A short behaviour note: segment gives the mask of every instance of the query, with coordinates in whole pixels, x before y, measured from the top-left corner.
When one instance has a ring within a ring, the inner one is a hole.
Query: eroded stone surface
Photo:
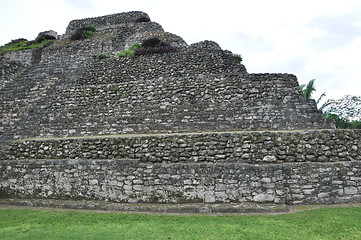
[[[0,79],[0,198],[12,197],[20,198],[104,200],[125,203],[164,203],[203,202],[211,204],[223,203],[320,204],[360,202],[360,148],[360,131],[321,130],[334,128],[334,124],[324,119],[313,101],[302,98],[296,76],[289,74],[249,74],[243,65],[236,60],[231,52],[225,51],[215,42],[207,41],[187,45],[181,37],[165,32],[159,24],[154,22],[137,22],[137,18],[149,16],[142,12],[131,12],[72,21],[61,39],[41,49],[1,54]],[[177,52],[118,59],[115,54],[127,48],[129,44],[144,39],[148,36],[162,36],[179,47]],[[94,25],[97,30],[91,38],[73,42],[68,38],[75,30],[86,25]],[[95,58],[102,53],[108,57],[103,59]],[[203,206],[200,211],[209,211],[209,207]],[[59,137],[51,139],[37,139],[40,137]],[[35,138],[22,141],[14,141],[22,138]],[[288,132],[284,130],[301,130]]]

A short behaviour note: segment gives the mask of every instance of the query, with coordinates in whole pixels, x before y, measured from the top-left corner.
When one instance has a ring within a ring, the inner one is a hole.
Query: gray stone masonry
[[[249,132],[240,133],[144,136],[80,139],[28,140],[13,143],[6,160],[0,161],[0,196],[20,198],[81,199],[106,200],[131,203],[140,202],[167,203],[202,202],[210,203],[245,202],[296,204],[322,204],[356,202],[361,201],[361,190],[360,131],[331,131],[293,132]]]
[[[256,132],[150,135],[136,136],[121,136],[82,138],[39,139],[18,141],[13,143],[6,153],[5,160],[0,161],[0,197],[110,200],[118,202],[142,202],[165,203],[202,202],[210,203],[247,202],[294,204],[315,204],[357,202],[361,201],[361,131],[322,130],[324,131]]]
[[[78,29],[85,26],[91,25],[95,27],[97,29],[102,30],[110,26],[125,24],[131,24],[135,23],[138,18],[143,16],[149,18],[148,14],[138,11],[132,11],[134,12],[121,13],[103,16],[101,17],[89,18],[77,20],[74,20],[70,22],[66,30],[66,35],[69,35]]]
[[[130,12],[71,21],[64,35],[52,44],[40,49],[0,54],[0,198],[60,199],[110,201],[121,203],[182,203],[319,204],[346,203],[361,202],[361,130],[336,130],[333,122],[323,118],[314,100],[306,100],[301,94],[296,76],[289,74],[251,74],[234,57],[232,52],[224,50],[214,41],[204,41],[189,45],[179,36],[164,31],[160,24],[153,22],[137,22],[138,17],[149,16],[142,12]],[[178,48],[176,52],[119,59],[116,55],[133,44],[154,37],[161,38]],[[96,32],[89,39],[73,41],[69,38],[74,31],[86,25],[96,26]],[[108,55],[104,60],[95,57],[102,53]]]
[[[85,137],[72,137],[66,138],[22,140],[13,142],[5,152],[5,159],[11,160],[30,159],[135,159],[145,163],[177,163],[215,162],[213,163],[231,162],[257,164],[304,162],[330,162],[361,161],[361,131],[333,130],[320,130],[316,131],[255,132],[251,131],[242,132],[208,133],[158,134],[147,134],[139,135],[135,134]]]

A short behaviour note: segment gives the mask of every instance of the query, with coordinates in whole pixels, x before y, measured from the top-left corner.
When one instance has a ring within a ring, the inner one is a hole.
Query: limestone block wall
[[[27,68],[19,75],[10,81],[6,83],[3,89],[0,89],[0,159],[3,153],[3,150],[12,139],[20,137],[20,133],[26,135],[23,131],[23,125],[20,123],[23,118],[31,117],[33,107],[50,92],[47,91],[52,88],[58,79],[54,77],[49,76],[43,71],[43,67],[37,66],[39,67],[31,67]],[[42,78],[36,78],[40,76]]]
[[[23,131],[22,119],[27,117],[31,118],[33,110],[41,107],[37,104],[47,96],[51,95],[54,89],[65,82],[74,81],[77,72],[81,71],[82,64],[90,58],[79,55],[69,53],[68,48],[57,43],[45,48],[36,50],[36,54],[32,54],[35,50],[10,53],[4,53],[5,56],[22,55],[29,57],[30,64],[22,62],[20,57],[15,63],[7,60],[11,58],[5,59],[4,66],[4,81],[1,82],[2,88],[0,92],[0,155],[2,155],[2,150],[7,144],[9,140],[19,137],[21,132],[26,135]],[[58,52],[62,52],[61,56],[51,55]],[[8,63],[10,69],[5,69]]]
[[[244,66],[236,63],[229,53],[224,52],[217,46],[213,52],[207,53],[213,48],[203,48],[196,45],[190,47],[189,52],[195,54],[189,56],[184,52],[177,53],[180,57],[179,61],[162,55],[153,56],[149,58],[129,59],[120,60],[112,57],[103,61],[98,61],[94,59],[97,54],[107,52],[113,52],[115,48],[113,40],[118,37],[107,33],[98,35],[82,41],[71,41],[67,40],[59,41],[38,51],[38,61],[31,60],[32,64],[25,67],[23,71],[14,75],[5,74],[20,68],[24,64],[16,62],[8,68],[4,67],[4,75],[7,80],[3,82],[3,89],[0,93],[0,99],[2,103],[0,107],[0,132],[1,150],[5,144],[5,141],[15,138],[34,136],[57,135],[57,136],[72,135],[84,132],[88,134],[103,134],[128,132],[132,128],[127,121],[131,121],[125,112],[120,116],[115,116],[111,111],[119,111],[119,95],[96,96],[106,85],[124,83],[131,80],[134,87],[138,85],[134,78],[140,77],[140,81],[145,82],[144,77],[148,72],[154,72],[153,76],[187,76],[204,71],[204,73],[230,71],[234,68],[244,70]],[[87,98],[92,99],[100,97],[112,98],[115,102],[107,103],[99,109],[86,113],[87,109],[80,105],[79,122],[74,122],[74,117],[79,113],[74,113],[74,107],[79,103],[75,102],[81,99],[83,106],[91,107],[85,98],[70,100],[80,92]],[[187,61],[196,62],[196,58],[207,60],[208,63],[195,64],[193,68],[182,68],[182,64]],[[99,78],[108,76],[117,77],[121,76],[124,80],[111,80],[99,81]],[[95,88],[96,94],[82,93],[90,85],[96,85],[89,88]],[[155,123],[156,119],[150,124],[156,126],[154,131],[164,130],[161,124]],[[165,110],[158,105],[154,111],[158,114],[164,115]],[[132,60],[140,71],[135,71],[127,66]],[[138,121],[134,123],[136,131],[150,127],[141,127]],[[89,124],[88,118],[92,117],[96,118],[102,115],[104,116]],[[113,91],[120,86],[109,86]],[[147,113],[142,113],[142,119],[146,118]],[[31,56],[25,51],[23,56]],[[68,95],[69,99],[64,99],[64,94]],[[136,96],[127,96],[132,104],[131,98]],[[59,107],[64,111],[56,112]],[[120,127],[113,125],[121,123]],[[127,120],[118,120],[123,117]],[[164,64],[169,62],[170,66]],[[145,85],[141,88],[147,89]],[[165,119],[167,115],[160,118]],[[6,63],[10,62],[5,58]],[[162,67],[165,72],[161,72]],[[122,73],[127,70],[127,74]],[[109,72],[114,71],[113,75]]]
[[[4,64],[6,64],[6,62],[16,62],[24,64],[31,64],[33,61],[33,52],[37,50],[31,49],[30,50],[11,52],[4,52],[0,53],[0,61]]]
[[[305,162],[328,162],[361,161],[361,131],[355,130],[319,130],[313,131],[265,132],[236,132],[216,133],[152,134],[144,135],[130,134],[126,135],[94,136],[89,138],[77,137],[46,139],[22,140],[13,142],[5,152],[5,159],[11,160],[30,159],[135,159],[145,163],[174,163],[183,162],[188,163],[211,162],[217,163],[230,162],[254,164]]]
[[[161,39],[166,42],[170,43],[171,45],[175,47],[180,48],[188,46],[186,42],[181,37],[171,33],[162,31],[140,31],[137,33],[132,35],[126,39],[125,44],[125,49],[129,48],[132,44],[136,43],[140,43],[145,40],[152,38],[157,38]]]
[[[93,57],[100,53],[113,53],[127,44],[126,39],[132,41],[143,34],[154,34],[159,25],[151,22],[143,23],[134,23],[133,19],[143,14],[137,13],[129,13],[87,20],[76,21],[69,26],[81,25],[88,21],[99,22],[98,26],[121,27],[119,32],[98,31],[92,38],[80,41],[61,40],[36,52],[37,60],[18,78],[12,77],[13,84],[8,84],[0,94],[0,98],[3,103],[0,107],[1,131],[0,139],[43,136],[66,136],[135,133],[218,131],[268,129],[334,128],[333,124],[326,121],[317,110],[315,103],[304,100],[300,95],[297,79],[291,75],[247,74],[245,67],[234,59],[231,52],[223,51],[215,42],[205,41],[180,48],[179,52],[162,55],[158,54],[133,58],[118,59],[112,56],[104,60],[97,60]],[[109,26],[103,23],[108,18],[114,19]],[[176,41],[180,39],[166,33]]]
[[[265,202],[295,204],[322,204],[359,202],[361,198],[361,190],[360,131],[321,131],[284,133],[278,132],[263,132],[161,136],[140,136],[113,138],[79,139],[30,140],[14,143],[6,158],[0,162],[0,197],[74,199],[92,199],[122,202],[161,202],[165,203],[200,202],[212,203],[217,202]]]
[[[77,79],[77,84],[82,85],[94,85],[119,83],[138,80],[163,78],[172,77],[189,77],[196,76],[200,74],[205,75],[227,73],[234,73],[243,74],[247,73],[245,67],[234,59],[231,54],[222,50],[210,50],[191,46],[191,47],[174,53],[147,55],[134,58],[120,58],[122,59],[111,58],[97,61],[95,60],[86,65],[84,73]]]
[[[31,198],[108,200],[118,202],[174,203],[197,202],[215,203],[240,202],[262,202],[294,204],[322,204],[359,202],[361,198],[360,189],[360,180],[361,166],[360,162],[326,163],[304,163],[261,165],[252,165],[241,163],[234,163],[176,164],[159,164],[149,165],[141,164],[137,161],[119,160],[95,160],[91,161],[77,160],[33,160],[29,161],[0,161],[1,174],[0,197]]]
[[[56,88],[63,88],[67,84],[74,82],[78,75],[83,71],[85,63],[92,60],[94,56],[104,51],[112,51],[112,42],[108,41],[108,45],[99,36],[91,40],[77,41],[73,42],[69,41],[58,41],[53,44],[42,49],[17,52],[4,53],[3,64],[1,65],[0,100],[0,139],[1,143],[0,150],[4,144],[3,139],[11,139],[15,136],[19,136],[18,132],[23,132],[23,127],[20,120],[24,117],[32,117],[33,113],[33,109],[42,108],[38,104],[46,96],[51,96]],[[17,59],[17,61],[9,61],[12,59]],[[35,62],[35,57],[38,58]]]
[[[10,83],[19,76],[27,69],[28,65],[15,61],[1,61],[0,59],[0,91],[8,84]]]
[[[68,26],[66,32],[62,37],[63,40],[69,38],[74,31],[84,26],[91,25],[95,27],[96,29],[95,35],[100,35],[103,42],[107,37],[103,36],[110,33],[110,40],[112,43],[112,49],[110,52],[105,50],[100,52],[108,53],[112,52],[112,53],[124,50],[130,47],[133,43],[140,42],[148,38],[159,37],[177,47],[182,47],[187,46],[186,42],[180,37],[174,34],[164,32],[162,26],[154,22],[135,22],[140,17],[149,17],[145,12],[131,12],[109,15],[101,17],[76,20],[71,21]]]
[[[52,46],[42,53],[42,60],[47,60],[61,59],[65,62],[72,56],[73,59],[81,60],[84,59],[90,60],[100,53],[105,53],[112,57],[117,53],[124,50],[129,47],[129,39],[138,39],[131,36],[137,36],[140,34],[149,33],[159,33],[158,35],[172,35],[164,32],[162,26],[154,22],[144,22],[142,23],[126,23],[118,25],[110,25],[106,28],[97,29],[93,36],[90,38],[82,40],[72,41],[67,38],[71,35],[64,35],[61,41],[58,41]],[[168,38],[176,43],[181,43],[186,44],[182,38],[178,37]]]
[[[106,28],[106,27],[114,25],[133,23],[140,17],[144,16],[149,18],[148,14],[138,11],[134,11],[132,12],[128,12],[108,15],[100,17],[88,18],[78,20],[74,20],[70,22],[66,30],[66,35],[68,35],[72,33],[76,30],[82,27],[89,25],[91,25],[98,29]]]
[[[32,109],[40,106],[36,104],[48,94],[52,94],[49,91],[60,84],[73,81],[77,74],[76,73],[81,71],[83,63],[92,59],[90,56],[100,51],[95,47],[99,44],[89,45],[84,42],[71,43],[57,42],[54,44],[41,49],[3,53],[3,57],[1,66],[0,85],[0,141],[11,135],[17,135],[16,131],[21,131],[21,126],[17,125],[24,116],[31,116]],[[11,59],[17,59],[13,62]]]
[[[289,74],[248,74],[244,66],[235,60],[231,52],[222,50],[216,42],[204,41],[188,46],[181,37],[165,32],[159,24],[153,22],[135,23],[136,18],[147,15],[141,12],[131,12],[72,21],[61,39],[42,49],[5,54],[1,54],[0,85],[0,197],[109,200],[120,202],[224,202],[265,202],[298,204],[361,202],[361,158],[360,131],[317,130],[304,132],[304,129],[334,129],[333,123],[323,118],[314,101],[302,98],[296,76]],[[179,48],[179,52],[119,59],[113,56],[133,43],[153,36],[161,36]],[[79,41],[72,41],[68,38],[76,29],[86,25],[94,25],[97,29],[93,37]],[[94,57],[102,52],[108,54],[109,58],[98,60]],[[31,138],[20,141],[14,139]]]
[[[180,37],[174,38],[170,38],[171,34],[165,33],[161,25],[157,23],[153,22],[145,22],[141,23],[130,23],[118,25],[111,27],[101,29],[101,32],[110,32],[112,37],[113,52],[117,52],[130,48],[129,42],[134,39],[138,40],[140,39],[132,36],[137,36],[142,35],[143,37],[145,33],[160,33],[156,36],[168,36],[165,38],[173,41],[169,41],[176,46],[181,46],[177,43],[185,44],[184,40]],[[130,43],[133,44],[134,42]]]
[[[33,136],[68,136],[136,133],[185,132],[220,131],[270,129],[308,129],[333,128],[332,124],[323,118],[317,110],[314,102],[303,99],[300,94],[296,79],[293,75],[281,74],[248,74],[243,76],[235,75],[213,75],[193,77],[148,79],[140,80],[125,80],[121,83],[121,78],[112,80],[120,83],[92,85],[75,85],[71,87],[56,89],[54,93],[46,97],[33,108],[32,115],[24,118],[21,123],[22,129],[18,131],[20,136],[26,137]],[[117,76],[116,71],[122,71],[121,68],[114,68],[115,74],[112,76]]]

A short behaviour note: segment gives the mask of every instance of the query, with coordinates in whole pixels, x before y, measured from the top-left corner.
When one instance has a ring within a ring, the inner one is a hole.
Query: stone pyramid
[[[314,101],[302,97],[296,76],[289,74],[249,74],[232,52],[224,50],[214,41],[204,41],[189,45],[179,36],[164,31],[158,23],[152,22],[147,14],[142,12],[128,12],[98,17],[71,21],[64,34],[51,44],[40,49],[0,53],[0,74],[0,200],[19,199],[46,200],[57,199],[109,201],[123,203],[220,203],[224,204],[241,203],[304,204],[359,202],[361,198],[361,131],[336,130],[332,121],[324,119]],[[132,57],[118,57],[117,53],[150,39],[157,39],[172,46],[176,50],[164,53],[142,54]],[[80,40],[71,40],[75,33],[84,26],[93,26],[96,30],[91,37]]]

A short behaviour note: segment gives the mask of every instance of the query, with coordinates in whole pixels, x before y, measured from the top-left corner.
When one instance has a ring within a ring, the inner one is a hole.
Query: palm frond
[[[317,106],[319,104],[322,99],[322,98],[326,96],[326,93],[325,92],[321,94],[321,95],[316,102]]]
[[[306,99],[311,99],[312,93],[316,90],[315,88],[315,84],[314,86],[315,79],[312,79],[312,81],[311,79],[305,88],[304,87],[303,94]]]

